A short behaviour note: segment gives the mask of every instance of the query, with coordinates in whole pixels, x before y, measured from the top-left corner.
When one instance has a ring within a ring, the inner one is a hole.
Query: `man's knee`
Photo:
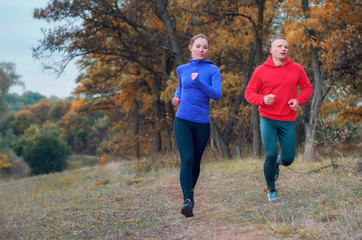
[[[288,156],[290,157],[282,158],[281,161],[283,166],[288,166],[292,164],[294,160],[294,156]]]

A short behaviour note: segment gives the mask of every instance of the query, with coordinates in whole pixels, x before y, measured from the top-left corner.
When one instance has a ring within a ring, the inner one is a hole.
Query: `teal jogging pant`
[[[296,144],[295,129],[295,125],[294,121],[279,121],[270,119],[265,117],[260,117],[260,123],[261,135],[264,148],[265,152],[264,174],[268,189],[275,189],[275,183],[274,179],[276,171],[276,162],[281,165],[285,166],[289,166],[294,161],[295,155]],[[278,155],[278,148],[277,139],[279,141],[279,145],[280,151]]]
[[[210,133],[210,123],[198,123],[189,121],[176,117],[174,121],[174,132],[175,136],[181,159],[180,180],[181,187],[183,192],[184,200],[191,199],[191,191],[195,186],[199,176],[200,172],[200,166],[202,155],[209,139]]]

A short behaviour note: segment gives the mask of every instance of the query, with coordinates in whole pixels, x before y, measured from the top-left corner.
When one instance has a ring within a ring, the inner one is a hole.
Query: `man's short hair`
[[[270,46],[272,47],[272,45],[275,41],[280,39],[288,41],[287,40],[287,39],[283,37],[278,37],[274,38],[271,42]]]

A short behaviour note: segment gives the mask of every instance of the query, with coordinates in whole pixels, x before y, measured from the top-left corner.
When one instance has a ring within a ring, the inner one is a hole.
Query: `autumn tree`
[[[37,121],[34,113],[27,109],[25,109],[16,113],[13,120],[12,124],[15,131],[16,135],[22,135],[25,131],[26,129],[32,125],[37,123]]]
[[[305,0],[298,2],[292,0],[284,1],[284,8],[288,16],[283,27],[283,31],[293,47],[299,49],[292,55],[297,57],[298,61],[311,70],[310,75],[313,84],[314,90],[311,100],[310,114],[306,122],[306,140],[304,154],[304,159],[313,159],[313,145],[321,104],[326,95],[332,90],[331,95],[340,93],[346,91],[352,94],[349,102],[356,106],[358,105],[357,101],[353,101],[353,98],[360,93],[356,93],[356,83],[360,81],[358,68],[358,64],[353,63],[361,52],[355,46],[356,35],[360,32],[361,25],[359,20],[361,15],[360,6],[352,1],[337,0],[311,1]],[[342,54],[349,48],[344,44],[338,44],[339,40],[345,43],[350,42],[352,47],[356,50],[355,54]],[[351,27],[357,30],[354,32],[350,32]],[[336,57],[336,55],[341,56],[341,58]],[[356,111],[358,116],[358,107]]]
[[[77,79],[78,86],[74,91],[81,105],[78,110],[67,115],[62,124],[69,126],[71,122],[78,122],[77,117],[85,118],[87,113],[102,111],[107,114],[106,118],[97,120],[102,133],[103,124],[108,124],[107,136],[100,144],[99,151],[109,154],[123,156],[134,155],[138,158],[151,152],[173,150],[172,123],[176,109],[170,103],[177,85],[176,67],[186,62],[190,57],[187,48],[191,36],[202,32],[211,38],[211,50],[208,57],[220,68],[222,76],[223,92],[222,98],[218,103],[211,101],[212,139],[222,156],[231,158],[233,147],[248,145],[244,143],[253,142],[253,155],[259,158],[261,145],[259,135],[258,112],[245,102],[243,93],[253,70],[267,58],[270,46],[269,41],[276,36],[283,35],[287,37],[292,48],[300,49],[291,53],[305,68],[317,90],[311,102],[311,110],[304,106],[305,119],[313,125],[317,117],[321,102],[329,91],[335,91],[332,86],[336,86],[330,66],[336,66],[333,61],[327,64],[325,54],[334,51],[339,45],[330,40],[331,33],[343,32],[353,46],[357,46],[358,38],[353,33],[358,27],[351,27],[349,32],[339,27],[330,26],[325,29],[330,12],[326,6],[331,3],[334,7],[344,1],[299,2],[291,0],[281,1],[252,0],[248,1],[229,1],[154,0],[148,1],[80,0],[66,1],[52,0],[45,7],[34,10],[34,18],[60,24],[54,28],[44,31],[44,37],[39,46],[34,48],[34,56],[55,67],[60,74],[69,61],[76,59],[83,72]],[[359,54],[354,54],[338,63],[343,70],[338,73],[351,84],[358,86],[357,78],[344,78],[350,70],[354,71],[359,67],[350,63],[352,59],[358,59]],[[61,53],[62,59],[56,65],[48,58]],[[71,136],[70,132],[63,131],[64,136]],[[353,26],[347,19],[340,17],[345,22]],[[349,104],[359,100],[350,98]],[[347,9],[345,4],[337,9]]]
[[[38,93],[29,91],[25,91],[22,95],[19,95],[15,93],[11,93],[6,96],[5,96],[4,100],[8,103],[10,112],[15,112],[19,111],[22,107],[26,106],[30,106],[35,104],[39,102],[46,97]]]
[[[147,83],[153,97],[146,99],[151,100],[153,111],[153,117],[148,118],[152,123],[155,134],[155,150],[160,151],[162,142],[161,135],[162,127],[160,123],[165,115],[164,105],[160,98],[162,89],[173,66],[172,53],[169,46],[167,35],[161,21],[159,5],[155,2],[134,1],[121,4],[117,1],[72,1],[72,5],[67,1],[56,1],[44,8],[35,10],[34,15],[37,18],[55,22],[64,19],[80,19],[83,26],[62,27],[46,33],[43,43],[34,49],[34,54],[39,57],[44,56],[47,51],[61,52],[66,48],[65,57],[60,67],[60,73],[70,59],[80,56],[84,56],[81,60],[81,66],[86,69],[93,69],[79,79],[81,85],[76,92],[80,96],[86,97],[91,106],[99,105],[104,109],[114,104],[114,92],[119,93],[120,71],[130,65],[138,67],[146,72],[147,81],[143,81],[141,84]],[[148,102],[138,106],[142,107],[150,106]],[[167,106],[168,110],[172,115],[169,102]],[[108,81],[109,85],[102,84],[104,80]],[[102,66],[109,66],[108,70]],[[183,34],[181,40],[185,38]]]
[[[42,100],[42,101],[31,106],[24,107],[24,108],[16,113],[14,117],[13,123],[13,127],[15,130],[16,135],[22,135],[28,127],[29,127],[34,124],[38,124],[41,125],[45,123],[47,119],[48,114],[50,105],[50,100],[46,98]]]
[[[10,146],[14,140],[14,135],[10,127],[9,120],[8,122],[9,117],[8,110],[8,105],[5,99],[11,86],[18,85],[25,85],[20,79],[21,78],[16,72],[15,68],[15,64],[11,63],[4,62],[0,62],[0,169],[7,168],[11,166],[10,152]]]
[[[74,152],[79,153],[96,154],[100,144],[106,136],[106,131],[108,128],[108,124],[109,124],[107,116],[106,116],[100,112],[87,113],[81,110],[84,104],[84,101],[80,100],[73,101],[69,110],[63,115],[61,119],[56,122],[60,129],[61,136],[67,143],[71,147]]]
[[[50,102],[49,107],[49,109],[47,115],[47,121],[55,122],[55,123],[59,121],[70,109],[71,105],[71,103],[69,100],[65,100],[59,99],[61,100],[58,100]]]
[[[15,64],[11,63],[4,62],[0,62],[0,123],[6,119],[8,106],[7,105],[4,99],[4,98],[8,93],[9,90],[11,86],[18,85],[24,85],[24,83],[19,79],[21,78],[15,71]]]
[[[325,17],[321,19],[326,27],[332,31],[325,37],[325,41],[321,43],[321,47],[325,52],[326,56],[324,63],[327,72],[326,81],[327,88],[330,88],[330,96],[337,104],[340,110],[337,118],[343,122],[349,121],[353,123],[359,123],[362,117],[362,107],[360,103],[362,79],[361,74],[362,64],[360,60],[362,55],[360,35],[362,30],[362,25],[360,20],[362,16],[361,9],[361,5],[356,1],[328,1],[324,11]]]
[[[252,118],[244,118],[245,109],[250,107],[244,102],[244,91],[254,68],[262,63],[267,56],[268,49],[263,42],[269,39],[271,34],[271,27],[279,5],[281,1],[219,1],[215,0],[210,4],[204,3],[204,8],[200,8],[199,12],[205,16],[204,20],[212,38],[217,44],[211,52],[212,57],[216,58],[224,74],[222,78],[223,82],[223,92],[228,93],[223,95],[221,102],[217,103],[218,110],[223,104],[223,111],[227,114],[222,116],[222,122],[220,122],[221,118],[217,118],[217,124],[213,126],[213,132],[217,139],[219,147],[222,151],[223,156],[231,158],[230,147],[232,138],[235,142],[235,136],[232,135],[235,129],[240,129],[239,126],[235,127],[236,122],[245,128],[244,120],[251,122],[253,140],[253,156],[259,158],[261,154],[261,147],[259,125],[259,114],[256,106],[252,107],[251,114]],[[231,94],[227,91],[235,91],[235,88],[228,89],[229,86],[236,86],[239,88],[236,93]],[[220,111],[216,110],[217,114],[213,115],[219,115]]]
[[[225,81],[238,88],[236,83],[238,75],[245,87],[253,67],[256,54],[259,64],[262,56],[262,40],[268,31],[261,28],[268,29],[273,15],[270,11],[275,11],[278,1],[266,5],[268,9],[267,24],[263,20],[266,1],[250,1],[243,3],[236,1],[213,1],[211,5],[208,1],[130,1],[121,4],[117,1],[79,1],[54,1],[44,8],[34,10],[34,17],[55,22],[67,19],[77,19],[82,25],[63,26],[44,33],[44,40],[34,51],[34,55],[38,57],[47,56],[46,52],[55,53],[64,53],[64,58],[60,65],[59,72],[74,58],[81,56],[80,65],[87,72],[78,79],[79,86],[75,92],[79,97],[86,99],[84,108],[89,110],[96,109],[110,110],[121,105],[125,116],[134,116],[134,135],[140,137],[139,124],[141,119],[144,124],[143,129],[151,129],[155,134],[154,143],[156,151],[160,151],[164,141],[161,137],[166,132],[166,139],[171,139],[174,110],[170,103],[175,87],[175,68],[189,57],[188,51],[181,51],[187,48],[190,36],[202,32],[211,37],[215,51],[211,56],[217,65],[226,70]],[[241,86],[238,96],[223,95],[229,99],[217,106],[222,106],[229,113],[223,116],[223,121],[218,123],[218,128],[224,129],[224,133],[215,138],[224,156],[231,157],[229,147],[231,140],[231,135],[236,115],[241,113],[239,106],[243,96]],[[256,122],[253,129],[259,144],[255,143],[257,155],[260,154],[260,140]],[[230,112],[226,104],[230,99],[233,104]],[[235,56],[233,61],[228,54]],[[217,111],[212,115],[219,116]],[[232,67],[238,65],[238,70]],[[244,72],[241,76],[237,72]]]
[[[1,170],[7,168],[11,167],[11,164],[8,158],[8,155],[3,153],[0,153],[0,172],[1,174]]]

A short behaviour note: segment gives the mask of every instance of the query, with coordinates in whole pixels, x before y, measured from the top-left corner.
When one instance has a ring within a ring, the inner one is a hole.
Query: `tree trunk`
[[[211,131],[212,135],[217,147],[219,150],[223,158],[226,158],[231,159],[232,157],[230,150],[228,146],[228,143],[225,142],[219,130],[215,124],[211,120]]]
[[[222,136],[225,142],[229,145],[230,140],[233,128],[235,121],[235,117],[239,109],[239,107],[241,103],[244,99],[244,93],[246,85],[246,81],[243,81],[242,87],[240,92],[233,103],[232,107],[231,108],[228,120],[225,126],[224,131]],[[245,80],[250,78],[253,64],[255,59],[255,45],[252,46],[249,58],[249,63],[244,72],[244,78]]]
[[[180,65],[184,64],[184,61],[180,45],[177,39],[175,32],[175,27],[173,23],[170,15],[167,9],[168,4],[168,0],[157,0],[157,8],[160,13],[160,16],[163,23],[167,30],[172,49],[176,57],[177,64]],[[172,120],[172,124],[173,123],[175,115],[171,103],[168,103],[166,107],[168,108],[169,116]],[[169,70],[166,66],[166,71],[167,75],[166,79],[168,79]],[[170,147],[172,150],[172,144],[170,141]],[[175,146],[177,147],[176,143]]]
[[[262,40],[259,36],[261,35],[262,31],[263,13],[265,4],[265,0],[259,1],[258,16],[258,22],[257,26],[255,30],[255,45],[252,47],[249,58],[249,63],[245,70],[244,78],[245,80],[250,78],[254,61],[255,60],[256,65],[260,65],[262,56]],[[235,115],[237,114],[239,107],[241,103],[244,98],[244,92],[247,82],[245,82],[242,87],[241,91],[234,101],[230,111],[230,115],[225,127],[222,137],[227,147],[230,141],[231,135],[235,120]],[[259,115],[258,111],[252,111],[252,120],[251,120],[253,136],[253,156],[256,158],[260,158],[261,152],[260,136],[259,125]],[[229,153],[231,151],[228,149]]]
[[[255,62],[256,66],[259,66],[262,62],[262,42],[263,20],[263,14],[265,7],[265,0],[260,0],[258,3],[258,21],[255,33],[255,39],[256,49]],[[253,138],[253,157],[256,158],[260,158],[261,156],[261,141],[259,123],[259,117],[258,106],[253,105],[251,115],[251,119]]]
[[[168,11],[167,10],[168,1],[166,0],[157,0],[157,7],[161,14],[161,19],[165,26],[167,30],[169,35],[169,39],[171,43],[172,48],[176,56],[176,60],[179,65],[184,64],[184,60],[183,58],[181,49],[176,37],[175,32],[174,26],[173,26],[171,18]]]
[[[173,133],[172,135],[173,128],[173,124],[175,116],[175,115],[172,103],[171,102],[167,102],[169,103],[166,103],[166,107],[168,115],[168,118],[166,118],[166,122],[169,141],[169,150],[172,151],[173,149]]]
[[[156,98],[155,103],[155,136],[156,134],[155,151],[156,153],[160,152],[162,148],[161,133],[162,125],[161,127],[161,122],[160,122],[162,118],[161,113],[162,112],[161,108],[160,89],[160,82],[157,73],[154,73],[154,82],[153,80],[154,85],[154,89]]]
[[[323,96],[323,74],[321,71],[321,66],[318,55],[318,48],[311,46],[311,57],[312,67],[314,79],[313,93],[311,106],[310,117],[309,122],[305,123],[306,135],[306,141],[304,150],[304,154],[303,158],[306,160],[315,160],[315,156],[313,148],[313,145],[315,137],[314,133],[316,129],[322,100]],[[308,0],[302,0],[302,7],[305,17],[308,18],[309,7],[308,4]],[[309,37],[313,37],[315,40],[315,33],[314,28],[308,31]]]
[[[135,101],[134,117],[135,121],[134,126],[134,134],[136,138],[135,141],[135,151],[136,159],[140,160],[140,151],[138,135],[139,133],[139,123],[138,110],[139,106],[138,105],[138,101]]]
[[[253,158],[259,159],[261,156],[261,147],[260,134],[260,130],[259,125],[260,127],[259,118],[258,106],[254,105],[252,106],[251,117],[251,122],[253,137],[253,145],[252,143],[253,151]]]

